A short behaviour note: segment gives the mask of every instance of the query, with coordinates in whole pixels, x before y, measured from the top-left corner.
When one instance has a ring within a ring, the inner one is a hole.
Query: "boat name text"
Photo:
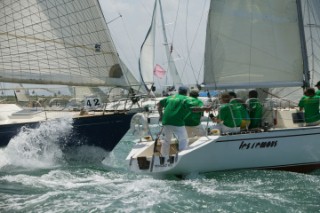
[[[159,164],[157,165],[155,165],[153,166],[157,168],[158,167],[172,167],[172,164],[161,164],[163,165]]]
[[[277,146],[277,142],[279,141],[276,140],[274,141],[258,142],[248,143],[244,143],[246,142],[242,141],[239,147],[239,150],[245,149],[249,149],[264,148],[270,148],[275,147]]]

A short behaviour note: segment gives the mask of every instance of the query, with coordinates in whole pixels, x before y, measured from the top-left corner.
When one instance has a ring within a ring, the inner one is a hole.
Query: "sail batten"
[[[204,77],[204,83],[207,88],[209,84],[214,89],[226,88],[226,84],[231,88],[244,88],[286,86],[301,86],[303,83],[303,61],[302,57],[298,18],[297,5],[295,0],[285,0],[281,1],[273,0],[266,1],[260,0],[251,1],[247,0],[239,1],[217,0],[211,1],[208,23],[205,54]]]
[[[84,0],[58,0],[54,1],[44,0],[35,0],[21,1],[5,0],[0,2],[0,15],[4,21],[0,22],[0,81],[4,82],[42,84],[54,84],[90,86],[121,86],[128,85],[129,80],[125,78],[120,60],[101,10],[98,0],[92,0],[88,1]]]

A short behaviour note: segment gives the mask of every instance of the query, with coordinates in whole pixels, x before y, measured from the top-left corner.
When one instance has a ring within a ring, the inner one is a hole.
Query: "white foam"
[[[72,118],[64,118],[62,119],[57,119],[48,121],[41,123],[39,127],[34,129],[28,128],[23,127],[16,137],[14,137],[4,149],[0,149],[0,168],[7,166],[14,166],[28,168],[46,168],[52,166],[54,166],[62,159],[63,155],[62,151],[59,146],[59,140],[64,137],[68,136],[72,131]]]

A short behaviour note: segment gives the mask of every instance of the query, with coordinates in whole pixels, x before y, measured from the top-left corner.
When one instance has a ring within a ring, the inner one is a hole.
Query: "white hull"
[[[127,157],[130,170],[141,173],[160,174],[174,174],[203,173],[228,170],[249,169],[278,169],[302,172],[306,172],[313,169],[320,168],[320,126],[314,127],[307,127],[277,130],[266,132],[243,134],[220,136],[214,136],[202,137],[191,143],[188,149],[177,153],[172,153],[171,162],[167,160],[161,165],[159,154],[156,153],[152,163],[153,153],[153,146],[154,142],[143,142],[136,144]],[[149,168],[142,168],[138,164],[138,157],[140,157],[140,163],[147,167],[149,161]],[[146,161],[142,158],[146,156]]]

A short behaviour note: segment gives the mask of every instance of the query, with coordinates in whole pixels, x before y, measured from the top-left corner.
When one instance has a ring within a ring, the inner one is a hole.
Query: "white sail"
[[[320,7],[320,0],[307,0],[302,2],[302,10],[304,22],[304,28],[307,50],[308,60],[310,75],[310,86],[314,86],[320,79],[320,23],[320,13],[319,15]]]
[[[257,1],[245,0],[238,1],[220,0],[212,0],[211,3],[208,21],[205,55],[204,76],[204,84],[208,87],[217,89],[226,88],[258,88],[271,87],[294,86],[302,86],[303,82],[303,60],[302,56],[297,7],[296,0],[271,0],[267,1],[261,0]]]
[[[301,6],[301,10],[303,17],[304,30],[305,38],[306,48],[308,59],[308,68],[310,80],[310,86],[313,87],[320,79],[320,34],[320,13],[319,15],[320,7],[320,1],[316,0],[306,0],[302,2]],[[272,88],[268,89],[268,97],[274,97],[287,100],[291,102],[291,104],[297,104],[301,98],[303,92],[301,87],[294,87],[290,88]]]
[[[110,86],[115,85],[122,86],[127,84],[127,80],[123,74],[121,68],[118,55],[111,39],[110,33],[105,21],[98,0],[59,0],[53,1],[47,0],[39,1],[35,0],[21,1],[6,0],[0,2],[0,41],[0,82],[6,82],[44,84],[56,84],[86,86]]]

